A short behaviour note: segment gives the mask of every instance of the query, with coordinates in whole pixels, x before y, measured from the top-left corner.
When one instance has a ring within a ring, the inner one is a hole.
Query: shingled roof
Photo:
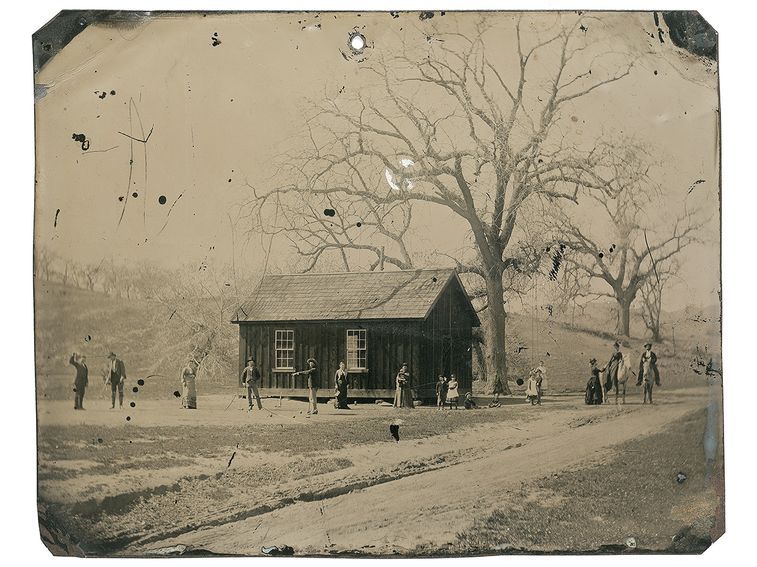
[[[252,299],[242,304],[232,322],[259,321],[309,321],[371,319],[425,319],[438,298],[448,285],[458,285],[464,293],[461,282],[453,269],[427,269],[417,270],[307,274],[266,275],[252,295]]]

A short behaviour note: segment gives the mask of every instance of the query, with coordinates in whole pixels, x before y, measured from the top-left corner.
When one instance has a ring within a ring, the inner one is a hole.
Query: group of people
[[[114,353],[110,352],[107,358],[109,359],[108,367],[105,372],[104,380],[106,385],[110,385],[111,389],[111,409],[115,409],[116,397],[118,395],[119,408],[123,408],[123,401],[124,383],[126,379],[125,363]],[[84,355],[74,352],[69,359],[69,363],[75,367],[76,371],[73,388],[75,394],[74,407],[75,410],[84,410],[83,402],[86,390],[89,384],[88,379],[89,369]]]
[[[437,405],[438,409],[442,409],[447,405],[452,408],[458,409],[459,395],[458,389],[459,385],[455,374],[451,374],[449,378],[442,375],[439,375],[436,387]]]
[[[616,341],[613,345],[614,349],[607,364],[600,369],[595,358],[590,359],[591,375],[586,387],[585,403],[589,405],[597,405],[609,402],[608,395],[613,388],[615,392],[615,401],[617,405],[620,399],[625,405],[626,386],[631,370],[622,352],[620,343]],[[643,386],[643,404],[652,404],[653,387],[660,384],[660,378],[657,363],[657,356],[652,350],[652,343],[648,342],[644,344],[644,350],[640,358],[636,386]],[[605,379],[603,384],[601,376],[604,372]]]
[[[625,403],[626,384],[631,371],[622,352],[620,343],[616,341],[611,355],[606,365],[600,369],[595,358],[590,359],[591,376],[586,386],[585,403],[591,405],[607,403],[610,390],[615,390],[615,401]],[[652,342],[646,342],[640,358],[636,386],[643,386],[643,404],[652,403],[653,386],[660,384],[657,356],[652,350]],[[119,408],[123,408],[124,384],[126,377],[125,363],[111,351],[107,357],[109,361],[105,376],[105,383],[111,387],[111,408],[115,409],[117,399]],[[248,410],[253,411],[253,398],[259,409],[263,409],[260,393],[261,373],[253,358],[249,358],[241,375],[241,380],[247,391]],[[438,410],[447,406],[457,409],[460,398],[458,381],[454,373],[448,377],[440,374],[435,386]],[[197,409],[197,396],[196,381],[199,364],[191,358],[181,371],[182,395],[182,408]],[[75,352],[71,356],[69,362],[76,370],[73,387],[75,393],[74,410],[83,410],[84,395],[88,384],[88,368],[85,356]],[[393,404],[394,408],[415,408],[408,364],[403,362],[395,378],[396,389]],[[309,400],[308,415],[318,415],[317,393],[320,386],[320,375],[317,361],[313,358],[308,358],[307,369],[293,373],[293,377],[306,377]],[[540,361],[538,366],[530,371],[526,385],[526,400],[533,405],[541,405],[546,376],[544,362]],[[349,410],[348,400],[349,376],[345,363],[341,360],[334,376],[334,408],[341,410]],[[489,407],[500,406],[499,396],[506,392],[499,377],[494,386],[494,397]],[[477,407],[469,391],[463,401],[464,408],[469,409]]]
[[[542,397],[545,386],[546,369],[543,361],[540,361],[539,366],[538,366],[530,371],[526,384],[526,400],[532,404],[530,405],[541,405]]]

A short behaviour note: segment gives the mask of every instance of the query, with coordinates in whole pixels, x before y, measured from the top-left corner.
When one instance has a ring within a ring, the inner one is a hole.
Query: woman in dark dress
[[[600,376],[601,371],[597,366],[595,357],[590,360],[591,370],[591,377],[588,382],[586,387],[585,402],[588,405],[598,405],[602,404],[602,389],[603,387]]]
[[[346,370],[345,363],[341,361],[335,375],[336,396],[335,407],[337,409],[350,409],[347,403],[348,387],[348,374]]]
[[[410,375],[408,371],[408,366],[405,362],[401,367],[396,377],[396,390],[393,407],[398,408],[414,408],[412,392],[410,385]]]

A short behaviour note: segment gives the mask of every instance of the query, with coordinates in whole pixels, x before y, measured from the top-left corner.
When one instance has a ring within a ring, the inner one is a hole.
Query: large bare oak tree
[[[307,148],[286,156],[271,186],[252,188],[249,203],[257,228],[285,232],[306,262],[302,269],[311,269],[330,252],[338,254],[344,269],[352,269],[354,253],[369,251],[372,269],[382,261],[400,268],[412,266],[412,253],[404,243],[412,212],[422,207],[425,215],[440,211],[440,219],[456,216],[468,227],[467,254],[455,254],[456,267],[476,289],[482,290],[481,307],[485,330],[486,371],[490,390],[497,377],[506,378],[505,332],[507,283],[514,272],[523,271],[522,244],[516,237],[521,212],[535,200],[576,202],[580,190],[614,192],[611,171],[601,166],[606,156],[593,145],[583,148],[561,126],[571,106],[584,97],[627,76],[633,66],[628,57],[619,56],[587,34],[586,17],[562,13],[551,21],[539,17],[527,22],[515,17],[505,27],[482,19],[475,29],[430,35],[420,40],[408,35],[391,48],[364,57],[364,83],[358,92],[345,92],[319,102],[306,123]],[[499,46],[503,35],[511,39],[510,49],[487,50],[487,38],[496,38]]]

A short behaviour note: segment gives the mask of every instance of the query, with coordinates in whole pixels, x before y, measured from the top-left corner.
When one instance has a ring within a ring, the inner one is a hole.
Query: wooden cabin
[[[254,358],[262,374],[262,388],[266,395],[307,396],[305,377],[294,377],[293,372],[307,368],[306,360],[311,357],[317,360],[321,379],[320,396],[332,397],[334,389],[334,374],[340,361],[345,361],[350,378],[350,398],[390,398],[394,396],[396,375],[403,361],[408,363],[412,387],[417,398],[435,398],[435,382],[439,374],[456,374],[462,394],[471,388],[472,348],[472,329],[481,324],[456,272],[451,269],[424,269],[426,270],[284,275],[266,275],[248,301],[240,305],[232,322],[239,325],[239,374],[250,357]]]

